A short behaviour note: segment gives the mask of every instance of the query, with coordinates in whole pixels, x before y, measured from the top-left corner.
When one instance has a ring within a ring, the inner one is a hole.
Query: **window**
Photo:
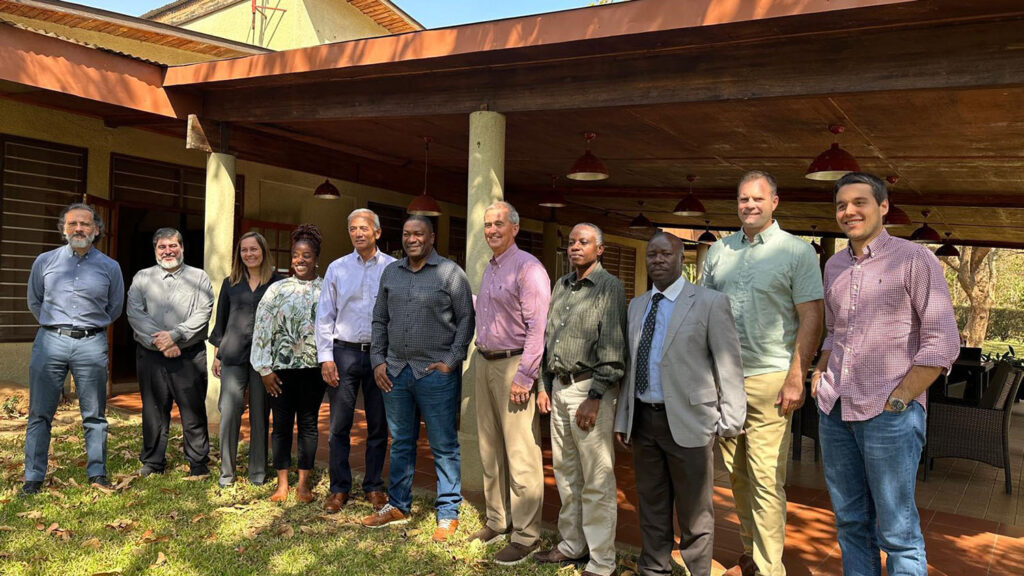
[[[290,275],[291,243],[291,233],[297,225],[287,223],[253,220],[243,220],[241,226],[243,232],[255,231],[263,235],[267,242],[269,257],[276,271],[285,276]]]
[[[61,210],[70,203],[81,201],[86,190],[86,172],[87,150],[28,139],[0,135],[0,197],[3,201],[0,216],[0,341],[32,341],[39,326],[27,307],[26,296],[28,279],[34,259],[42,252],[58,247],[64,243],[57,227],[57,218]]]

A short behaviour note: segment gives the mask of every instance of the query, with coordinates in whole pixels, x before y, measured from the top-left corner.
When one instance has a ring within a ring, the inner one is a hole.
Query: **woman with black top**
[[[221,469],[219,483],[222,488],[234,483],[236,459],[242,414],[245,410],[245,397],[247,390],[249,398],[250,443],[248,476],[251,484],[260,485],[266,481],[267,446],[269,410],[266,392],[259,375],[250,364],[251,347],[257,307],[269,285],[284,278],[276,273],[268,255],[267,242],[258,232],[248,232],[241,237],[234,253],[230,276],[223,280],[217,307],[216,324],[209,338],[210,343],[215,346],[215,357],[212,367],[213,376],[222,379],[218,407],[221,413],[220,428]]]

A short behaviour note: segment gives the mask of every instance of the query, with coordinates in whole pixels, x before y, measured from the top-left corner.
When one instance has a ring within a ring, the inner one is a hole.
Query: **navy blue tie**
[[[655,293],[652,298],[652,302],[650,311],[644,321],[637,354],[637,366],[635,374],[635,386],[637,395],[642,394],[648,389],[649,383],[649,363],[651,350],[655,328],[657,313],[660,301],[664,299],[664,295],[660,293]]]

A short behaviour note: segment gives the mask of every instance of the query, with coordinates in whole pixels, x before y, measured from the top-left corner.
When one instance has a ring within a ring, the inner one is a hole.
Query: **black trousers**
[[[329,465],[331,493],[347,493],[351,491],[352,477],[349,461],[351,444],[350,437],[356,401],[360,390],[362,390],[367,430],[365,450],[365,473],[362,486],[364,492],[381,491],[383,487],[382,471],[386,455],[388,434],[387,423],[382,393],[376,384],[368,352],[349,349],[335,343],[333,354],[339,376],[339,387],[327,387],[327,393],[330,403],[330,456]]]
[[[279,470],[288,470],[291,465],[291,448],[294,428],[297,421],[298,435],[298,468],[302,470],[311,470],[314,464],[318,441],[318,420],[320,406],[323,400],[326,385],[321,376],[320,367],[312,368],[279,370],[275,371],[281,381],[281,395],[269,397],[273,418],[273,430],[271,436],[274,469]]]
[[[665,410],[655,411],[638,403],[634,417],[632,440],[637,489],[642,548],[638,563],[639,573],[643,576],[672,574],[670,555],[674,544],[673,523],[673,508],[681,530],[680,553],[691,574],[695,576],[709,576],[711,571],[714,525],[713,492],[713,450],[714,438],[705,446],[693,448],[680,447],[673,439]]]
[[[183,427],[183,449],[186,460],[194,470],[203,471],[209,461],[209,438],[205,400],[207,392],[207,374],[205,342],[181,350],[181,356],[167,359],[161,352],[151,350],[136,344],[136,361],[142,404],[143,443],[139,461],[158,472],[164,471],[166,464],[166,452],[172,403],[177,403]]]

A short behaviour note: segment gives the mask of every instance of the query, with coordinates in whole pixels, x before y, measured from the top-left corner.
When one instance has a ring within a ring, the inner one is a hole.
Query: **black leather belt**
[[[572,374],[556,374],[556,378],[564,385],[568,386],[569,385],[590,379],[593,377],[593,370],[585,370]]]
[[[371,345],[370,343],[355,343],[338,340],[334,340],[334,344],[341,347],[362,352],[369,352]]]
[[[523,354],[524,350],[522,348],[511,350],[484,350],[479,348],[477,349],[484,358],[488,360],[497,360],[511,358],[515,356]]]
[[[80,339],[88,337],[104,332],[106,330],[102,328],[78,329],[71,329],[48,326],[44,328],[50,331],[55,332],[62,336],[66,336],[75,339]]]
[[[637,406],[642,407],[657,412],[661,412],[665,410],[665,403],[648,403],[637,400]]]

